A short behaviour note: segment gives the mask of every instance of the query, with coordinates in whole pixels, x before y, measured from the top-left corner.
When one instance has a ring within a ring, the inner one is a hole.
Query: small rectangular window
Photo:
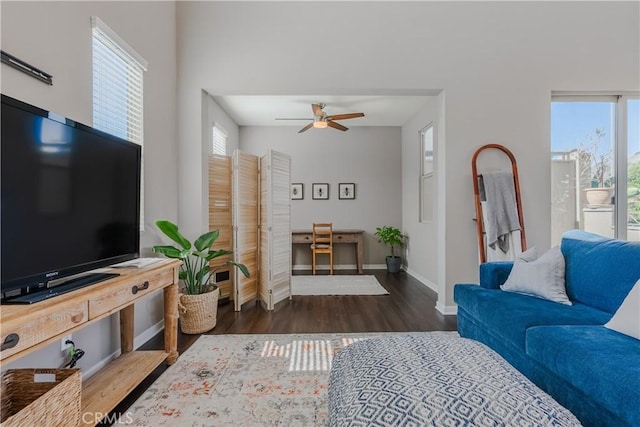
[[[93,126],[96,128],[132,142],[142,145],[143,141],[143,73],[147,68],[147,62],[141,57],[112,30],[97,17],[92,17],[93,53]]]
[[[434,133],[433,124],[431,123],[420,131],[421,161],[420,192],[420,222],[433,222],[434,197],[435,193],[434,188]]]
[[[226,131],[215,122],[212,129],[212,154],[219,155],[226,155],[227,147],[227,137],[228,135]]]
[[[423,150],[422,175],[427,175],[433,172],[433,158],[434,160],[433,151],[433,125],[431,124],[425,128],[421,132],[421,137]]]

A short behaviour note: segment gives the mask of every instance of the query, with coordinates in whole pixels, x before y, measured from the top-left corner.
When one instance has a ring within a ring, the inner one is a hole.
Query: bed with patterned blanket
[[[329,426],[422,426],[427,425],[444,426],[453,425],[504,426],[580,426],[579,421],[568,411],[511,366],[496,353],[481,343],[460,337],[455,333],[431,333],[391,334],[354,343],[339,351],[334,358],[329,380]]]

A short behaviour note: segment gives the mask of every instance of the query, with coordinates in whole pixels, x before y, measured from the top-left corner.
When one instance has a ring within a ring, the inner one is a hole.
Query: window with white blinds
[[[144,138],[143,129],[143,74],[147,69],[149,63],[142,57],[100,19],[96,17],[91,17],[92,33],[93,67],[93,127],[142,146]],[[140,229],[144,231],[144,168],[142,164],[141,168]]]
[[[227,142],[227,137],[228,135],[226,131],[215,122],[212,128],[212,154],[222,155],[226,155],[227,147],[226,148]]]
[[[147,61],[138,54],[112,30],[97,17],[92,17],[93,49],[93,127],[138,144],[143,145],[143,73],[147,68]]]

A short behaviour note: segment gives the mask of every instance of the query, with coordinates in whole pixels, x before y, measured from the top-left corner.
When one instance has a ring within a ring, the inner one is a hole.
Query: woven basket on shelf
[[[14,369],[6,371],[2,376],[1,395],[1,410],[0,421],[3,427],[24,426],[79,426],[81,419],[81,375],[79,369]]]
[[[213,291],[197,295],[192,295],[180,294],[179,311],[181,331],[186,334],[197,334],[206,332],[214,328],[216,324],[217,314],[217,307],[219,292],[219,288],[216,287]]]

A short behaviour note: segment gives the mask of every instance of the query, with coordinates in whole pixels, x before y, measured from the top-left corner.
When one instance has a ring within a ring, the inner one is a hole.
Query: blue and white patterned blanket
[[[581,425],[573,415],[511,366],[497,354],[481,343],[460,337],[452,333],[413,333],[405,335],[393,335],[356,342],[339,351],[334,358],[329,384],[329,426],[335,426],[577,426]]]

